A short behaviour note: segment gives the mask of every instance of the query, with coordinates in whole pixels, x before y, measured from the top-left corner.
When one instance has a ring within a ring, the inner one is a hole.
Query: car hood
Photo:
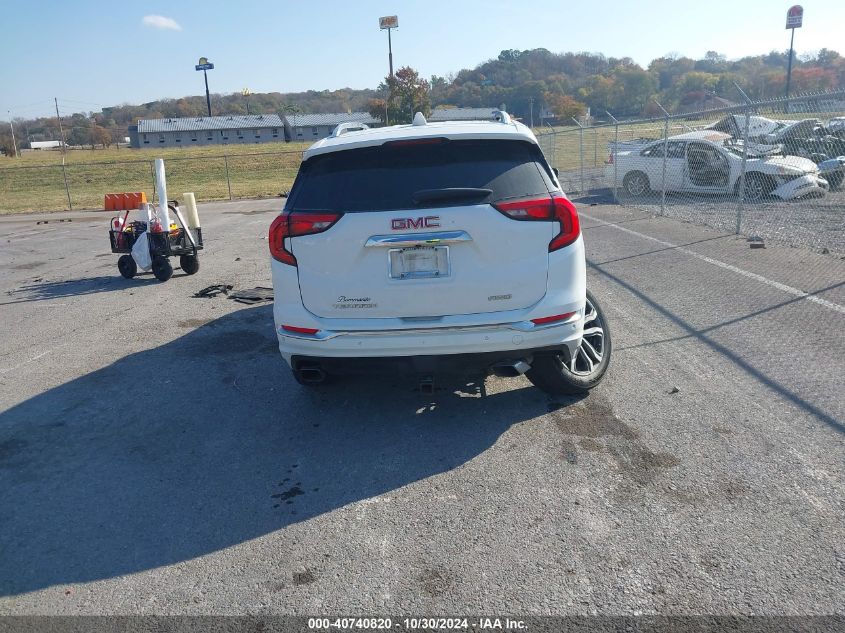
[[[771,157],[763,159],[755,159],[754,161],[760,170],[766,173],[776,174],[781,169],[799,170],[805,173],[814,173],[818,171],[817,165],[810,159],[794,156],[789,156],[785,157]]]

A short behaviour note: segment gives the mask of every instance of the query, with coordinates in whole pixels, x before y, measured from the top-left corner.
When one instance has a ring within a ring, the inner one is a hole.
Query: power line
[[[90,105],[95,105],[101,107],[115,107],[113,106],[105,106],[104,104],[86,101],[67,98],[61,98],[60,100],[64,102],[72,102],[85,104]]]
[[[48,99],[27,104],[22,104],[15,106],[11,106],[7,109],[15,110],[26,109],[32,106],[39,105],[45,103],[51,103],[52,101]]]

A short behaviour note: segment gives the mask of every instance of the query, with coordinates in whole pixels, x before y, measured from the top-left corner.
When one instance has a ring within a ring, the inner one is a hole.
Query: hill
[[[653,60],[645,69],[627,57],[615,58],[596,53],[554,53],[542,48],[523,51],[512,49],[502,51],[498,57],[445,77],[433,76],[428,83],[432,105],[475,107],[506,106],[508,111],[528,121],[533,112],[535,122],[545,109],[565,121],[588,108],[601,115],[606,110],[621,118],[655,113],[654,98],[671,110],[696,104],[711,94],[740,102],[734,81],[753,99],[771,98],[783,95],[788,53],[774,51],[768,54],[731,60],[712,50],[699,60],[672,54]],[[141,118],[199,116],[206,112],[205,96],[188,96],[178,99],[163,99],[139,105],[127,104],[104,108],[99,112],[78,112],[62,116],[65,132],[70,145],[110,145],[126,136],[126,127]],[[380,94],[379,89],[348,89],[313,91],[298,93],[256,93],[246,98],[239,93],[211,95],[214,113],[238,114],[251,113],[305,112],[312,113],[366,110],[369,102]],[[800,56],[794,60],[792,84],[793,93],[845,88],[845,57],[834,51],[823,49],[814,54]],[[21,147],[32,141],[60,139],[56,117],[33,119],[15,119]],[[12,147],[7,124],[0,132],[0,149]]]

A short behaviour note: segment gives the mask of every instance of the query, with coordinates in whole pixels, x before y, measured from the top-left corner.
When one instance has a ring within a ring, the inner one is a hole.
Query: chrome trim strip
[[[441,232],[406,234],[392,235],[378,235],[370,237],[365,243],[364,247],[406,247],[443,245],[471,241],[473,240],[466,231],[439,231]]]
[[[307,335],[288,332],[279,328],[280,335],[301,340],[317,342],[342,336],[382,336],[386,337],[393,336],[434,334],[445,333],[481,333],[487,331],[500,331],[505,329],[528,333],[551,329],[565,325],[575,325],[583,318],[582,312],[577,312],[572,317],[564,321],[550,323],[543,325],[536,325],[530,321],[525,321],[465,326],[452,326],[378,330],[343,330],[337,331],[321,330],[315,335]]]

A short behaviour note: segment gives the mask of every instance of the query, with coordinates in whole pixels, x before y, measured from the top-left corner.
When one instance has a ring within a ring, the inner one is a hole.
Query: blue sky
[[[81,1],[5,0],[3,36],[0,40],[0,119],[41,115],[50,113],[54,95],[63,111],[85,111],[122,103],[136,103],[203,92],[202,75],[192,67],[204,55],[217,65],[209,74],[211,92],[236,92],[247,86],[254,92],[375,87],[387,72],[387,36],[378,29],[378,16],[398,14],[401,26],[393,34],[394,66],[412,65],[425,76],[444,75],[497,56],[500,50],[543,47],[555,52],[588,51],[632,58],[642,64],[671,51],[698,58],[711,49],[733,58],[789,48],[784,16],[791,3],[768,0],[715,0],[693,4],[685,0],[604,0],[597,2],[466,0],[439,3],[362,0],[354,3],[331,0],[252,2],[201,2],[194,0],[111,2]],[[804,27],[795,33],[798,54],[826,47],[845,53],[845,0],[804,0]],[[143,24],[144,16],[162,16],[175,22],[180,30],[167,23]]]

